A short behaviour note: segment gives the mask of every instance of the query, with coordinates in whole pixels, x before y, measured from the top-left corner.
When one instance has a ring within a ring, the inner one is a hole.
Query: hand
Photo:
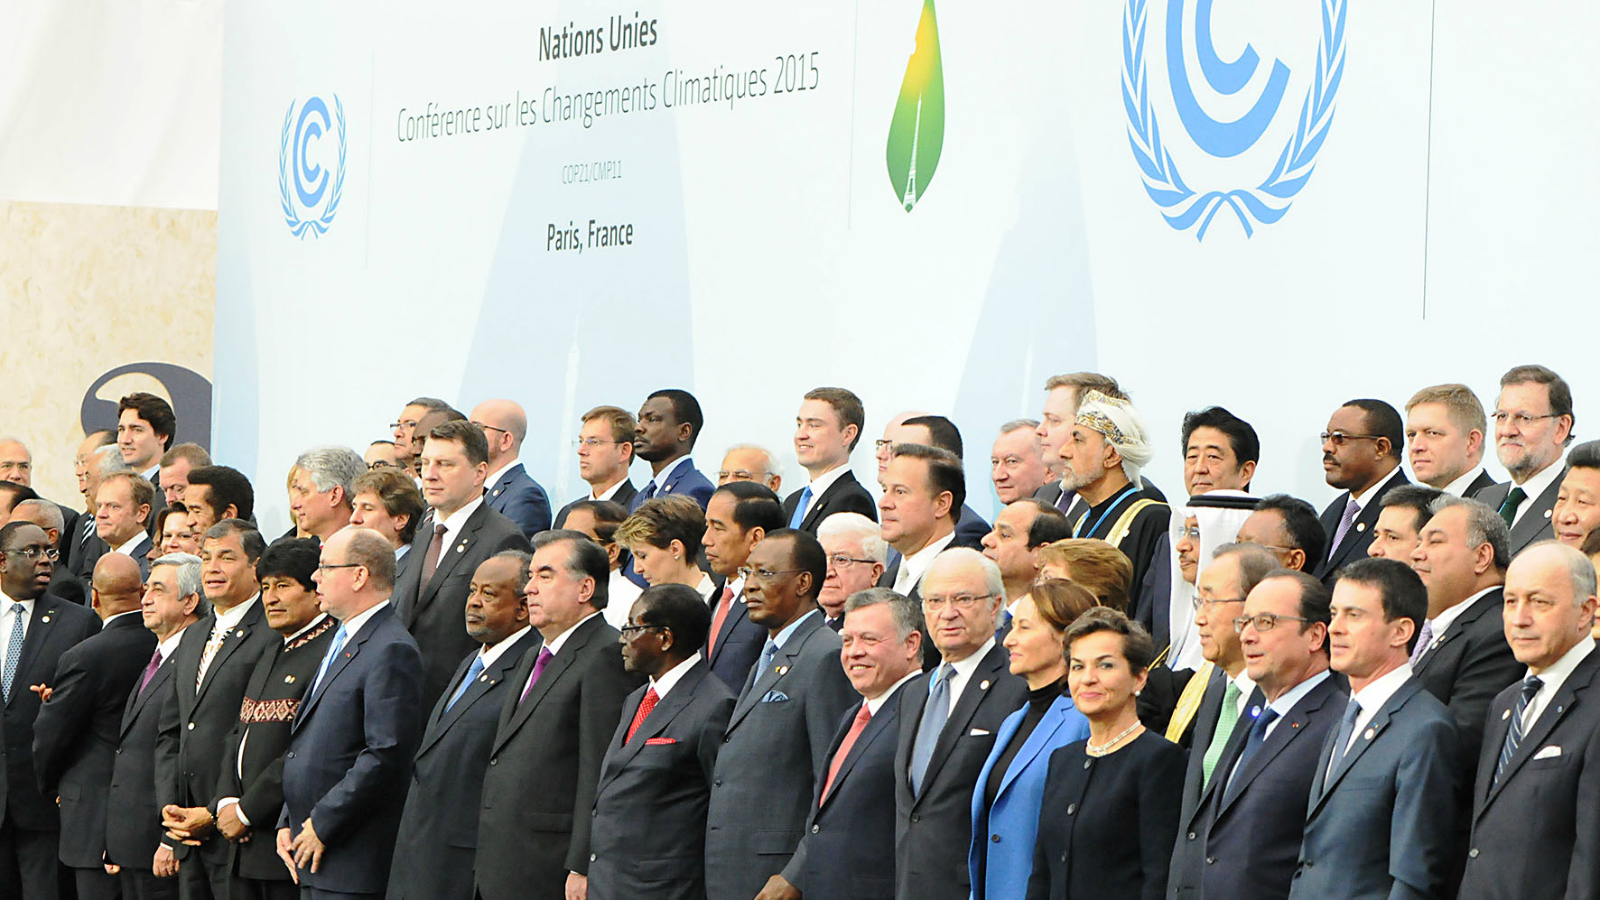
[[[316,835],[311,818],[304,820],[300,834],[294,838],[291,847],[294,857],[294,861],[299,867],[307,869],[313,873],[318,871],[325,846]]]
[[[298,870],[291,855],[292,849],[292,842],[290,836],[290,830],[286,828],[280,828],[277,833],[276,844],[275,848],[278,856],[283,862],[291,875],[294,883],[298,885]]]
[[[585,875],[570,871],[565,886],[565,900],[587,900],[587,879]]]
[[[168,805],[162,809],[162,824],[173,838],[187,843],[198,844],[198,839],[210,834],[214,829],[215,822],[209,810],[204,807],[185,808],[174,805]]]
[[[49,700],[53,693],[53,689],[47,685],[42,683],[37,685],[30,685],[29,690],[39,695],[41,702],[45,702]]]
[[[161,878],[175,877],[179,870],[179,862],[176,858],[173,849],[162,843],[155,852],[152,867],[154,876]]]
[[[778,873],[770,877],[756,898],[756,900],[800,900],[802,893]]]
[[[227,840],[240,843],[250,841],[250,828],[240,821],[237,811],[238,803],[230,803],[219,811],[216,818],[215,826],[219,833]]]
[[[103,863],[103,867],[106,873],[106,874],[114,876],[120,874],[121,869],[119,865],[108,863]]]

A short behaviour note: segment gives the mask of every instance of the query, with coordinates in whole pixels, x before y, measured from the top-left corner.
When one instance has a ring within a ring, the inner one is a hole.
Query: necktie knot
[[[1526,491],[1521,486],[1513,486],[1498,510],[1499,514],[1509,527],[1513,524],[1517,511],[1522,503],[1527,497]]]
[[[435,525],[434,530],[435,535],[442,537],[448,532],[448,527],[441,523]]]
[[[1359,717],[1362,708],[1356,698],[1352,697],[1348,703],[1343,719],[1353,725]]]
[[[872,713],[868,704],[864,701],[854,720],[853,724],[858,725],[864,725],[868,723],[872,717]]]
[[[26,606],[20,602],[14,602],[11,608],[12,615],[20,616],[26,612]]]
[[[1524,680],[1522,688],[1522,697],[1525,703],[1529,703],[1537,694],[1543,685],[1542,680],[1536,676],[1530,676]]]

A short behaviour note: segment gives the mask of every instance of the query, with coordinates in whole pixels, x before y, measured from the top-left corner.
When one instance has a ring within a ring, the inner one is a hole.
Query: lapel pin
[[[1364,532],[1365,528],[1365,523],[1358,522],[1356,525],[1356,530],[1359,532]]]
[[[1508,719],[1510,714],[1510,709],[1503,711],[1502,718],[1503,721]]]
[[[287,683],[291,684],[295,682],[295,676],[291,674],[286,675],[284,680],[286,684]]]
[[[480,674],[480,682],[485,682],[489,679],[487,675]]]
[[[1543,513],[1544,518],[1548,519],[1552,517],[1552,510],[1547,510]]]
[[[464,552],[465,546],[464,544],[458,544],[455,551],[459,554]]]
[[[1364,739],[1370,741],[1374,739],[1375,735],[1375,729],[1369,728],[1364,734]]]
[[[1257,706],[1252,706],[1250,713],[1251,718],[1258,718],[1261,713],[1261,708],[1258,704]]]
[[[235,636],[240,637],[245,637],[245,632],[242,628],[235,631]]]
[[[789,670],[790,666],[784,665],[776,668],[776,673],[781,676],[786,674]]]
[[[42,623],[48,623],[51,621],[51,617],[48,615],[46,615],[41,618]]]
[[[349,652],[346,652],[343,654],[346,659],[352,658],[353,654]]]
[[[980,683],[980,690],[986,690],[989,688],[991,681],[985,680]]]
[[[1300,727],[1300,723],[1296,722],[1292,723],[1291,724],[1291,728],[1298,729],[1296,728]]]

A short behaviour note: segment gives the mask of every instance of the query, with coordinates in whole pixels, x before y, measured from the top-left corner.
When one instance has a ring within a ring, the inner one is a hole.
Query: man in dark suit
[[[921,674],[921,610],[916,602],[883,588],[869,588],[847,600],[841,657],[846,674],[863,701],[843,714],[830,745],[801,843],[781,876],[791,889],[812,897],[850,897],[865,900],[891,900],[895,891],[895,755],[898,741],[902,688]]]
[[[154,550],[154,544],[147,530],[153,508],[152,503],[158,493],[148,481],[133,473],[119,472],[103,478],[96,494],[96,534],[108,551],[122,553],[131,557],[139,564],[142,575],[147,575],[149,554]]]
[[[817,536],[828,559],[827,573],[818,596],[818,602],[825,616],[825,626],[838,633],[842,628],[846,602],[851,595],[875,586],[884,573],[887,544],[882,540],[880,524],[865,516],[851,512],[828,517],[819,527]]]
[[[1421,389],[1407,401],[1405,435],[1408,456],[1413,473],[1419,482],[1455,496],[1471,498],[1495,483],[1481,464],[1486,442],[1487,420],[1481,403],[1471,389],[1462,384],[1441,384]]]
[[[528,538],[551,527],[551,507],[546,491],[528,475],[518,459],[527,428],[526,414],[522,407],[513,401],[500,399],[483,401],[473,411],[469,420],[484,432],[489,451],[488,474],[485,479],[486,503],[518,525]]]
[[[557,529],[536,536],[525,597],[529,621],[544,640],[538,652],[528,652],[512,674],[490,748],[489,765],[483,782],[478,829],[476,889],[481,900],[557,900],[584,889],[590,861],[595,792],[608,742],[617,726],[625,698],[644,679],[624,670],[618,634],[599,613],[608,603],[609,558],[600,546],[580,533]]]
[[[711,673],[697,650],[710,628],[710,614],[699,594],[685,585],[663,584],[646,589],[631,609],[621,649],[627,670],[649,676],[649,684],[634,691],[623,704],[621,719],[607,749],[595,794],[588,895],[593,900],[625,900],[647,896],[669,900],[693,900],[706,897],[704,872],[706,820],[715,763],[735,700],[733,693]]]
[[[1376,558],[1349,563],[1334,586],[1329,630],[1330,666],[1348,678],[1352,693],[1339,727],[1330,734],[1315,767],[1302,845],[1289,896],[1295,900],[1336,896],[1362,900],[1386,900],[1397,895],[1422,898],[1440,896],[1446,883],[1456,809],[1454,786],[1459,756],[1455,728],[1445,707],[1412,677],[1407,660],[1427,611],[1427,591],[1418,576],[1402,562]]]
[[[696,467],[689,457],[703,427],[703,414],[697,400],[685,390],[665,389],[651,393],[639,411],[634,453],[651,464],[652,478],[630,501],[630,511],[646,500],[665,494],[686,494],[704,508],[715,487]]]
[[[321,611],[313,580],[321,549],[313,539],[282,538],[267,547],[257,564],[265,624],[283,639],[264,650],[249,676],[235,724],[225,740],[214,801],[209,806],[219,833],[231,843],[228,867],[233,900],[293,900],[299,892],[274,849],[275,827],[283,805],[282,770],[293,718],[331,642],[338,622]]]
[[[939,666],[905,686],[895,760],[897,896],[947,900],[966,898],[971,890],[967,856],[971,837],[971,800],[976,782],[1003,719],[1022,706],[1028,694],[1026,681],[1009,673],[1007,650],[995,641],[996,620],[1001,608],[1002,581],[997,565],[973,550],[955,547],[935,559],[923,579],[921,601],[929,632],[940,655]]]
[[[1313,574],[1325,556],[1328,540],[1314,508],[1303,500],[1281,493],[1261,497],[1251,515],[1238,527],[1237,542],[1258,544],[1271,550],[1283,567]]]
[[[856,480],[849,467],[850,454],[859,442],[864,421],[864,407],[859,397],[848,389],[821,387],[807,392],[797,415],[794,442],[797,458],[809,475],[809,485],[784,499],[783,508],[788,526],[816,535],[818,527],[827,516],[837,512],[855,512],[876,520],[877,508],[872,495]]]
[[[66,561],[66,547],[71,543],[62,536],[70,536],[70,532],[66,530],[60,506],[42,498],[35,498],[18,502],[11,512],[10,520],[31,522],[44,530],[51,545],[59,553],[47,593],[51,594],[81,605],[89,605],[88,595],[84,593],[83,585],[72,573]]]
[[[46,594],[53,569],[55,552],[43,530],[29,522],[12,522],[0,528],[0,640],[1,701],[0,728],[4,743],[4,778],[0,785],[0,895],[28,900],[56,900],[58,886],[59,814],[54,800],[41,793],[33,755],[34,724],[40,710],[41,696],[29,687],[51,683],[61,656],[74,646],[100,630],[100,620],[87,608]]]
[[[158,642],[123,710],[106,807],[125,814],[107,815],[105,838],[107,871],[117,876],[125,900],[171,900],[178,897],[177,862],[170,847],[164,844],[155,781],[156,740],[163,699],[172,688],[173,659],[186,629],[198,620],[197,610],[202,602],[201,564],[198,557],[175,553],[155,559],[140,603],[143,625],[152,632]]]
[[[423,493],[432,510],[432,517],[417,531],[410,552],[417,560],[406,565],[393,590],[394,612],[416,639],[424,660],[423,709],[430,709],[443,694],[461,660],[480,646],[464,629],[464,607],[472,575],[483,561],[504,550],[528,550],[528,540],[514,522],[488,506],[482,492],[488,465],[488,450],[483,431],[464,419],[439,424],[423,439]]]
[[[131,691],[138,683],[157,641],[139,617],[142,582],[137,565],[128,557],[118,554],[101,558],[94,575],[93,605],[104,623],[100,632],[62,653],[35,722],[33,753],[40,790],[46,798],[58,798],[62,829],[59,861],[70,870],[79,900],[113,900],[118,896],[117,879],[105,871],[108,798],[122,715]]]
[[[591,487],[588,492],[565,506],[556,515],[554,527],[562,529],[573,505],[581,501],[614,501],[628,511],[637,491],[629,479],[628,472],[633,460],[637,423],[632,414],[616,406],[598,406],[587,411],[582,417],[580,431],[576,442],[579,476]]]
[[[769,635],[733,710],[716,765],[708,814],[706,844],[706,884],[708,900],[754,897],[775,883],[799,843],[827,749],[840,717],[856,698],[839,663],[840,638],[824,625],[815,601],[827,566],[821,546],[809,533],[781,528],[769,534],[750,551],[745,595],[750,618]]]
[[[1510,551],[1515,556],[1535,542],[1554,537],[1551,521],[1552,512],[1565,470],[1565,447],[1572,441],[1573,411],[1571,390],[1565,380],[1545,366],[1529,365],[1512,368],[1501,379],[1494,420],[1497,457],[1510,475],[1512,481],[1485,488],[1475,497],[1496,510],[1511,528]]]
[[[473,872],[482,788],[496,726],[507,693],[512,690],[510,677],[528,650],[538,647],[542,639],[529,625],[523,590],[529,579],[529,555],[521,551],[503,551],[480,564],[472,577],[465,609],[465,628],[481,648],[462,661],[444,694],[429,716],[413,766],[410,787],[396,840],[396,851],[389,878],[388,900],[472,900]]]
[[[1518,661],[1527,666],[1526,677],[1497,696],[1491,706],[1474,788],[1470,850],[1459,896],[1462,900],[1545,900],[1600,896],[1600,819],[1593,813],[1600,800],[1600,769],[1591,763],[1600,753],[1600,704],[1590,692],[1600,689],[1600,658],[1590,633],[1596,610],[1595,571],[1581,552],[1549,541],[1517,556],[1506,573],[1504,629]]]
[[[884,433],[887,444],[880,443],[879,456],[879,482],[883,483],[888,461],[895,445],[906,443],[932,447],[947,451],[959,459],[964,458],[964,445],[959,431],[951,420],[943,416],[923,414],[903,414],[890,422]],[[978,548],[982,538],[990,529],[989,523],[968,505],[963,502],[952,515],[955,520],[956,546]],[[891,568],[896,560],[892,554],[890,561]]]
[[[119,471],[131,471],[122,460],[112,432],[103,430],[92,433],[80,444],[75,462],[75,472],[79,490],[84,499],[84,512],[79,514],[70,539],[62,542],[70,547],[70,552],[63,551],[70,572],[81,582],[86,598],[95,562],[108,549],[98,537],[96,518],[96,494],[104,475]]]
[[[1247,671],[1260,690],[1261,704],[1251,704],[1214,772],[1209,800],[1180,825],[1177,841],[1200,844],[1204,851],[1183,854],[1183,867],[1169,870],[1169,897],[1208,897],[1262,900],[1285,897],[1290,888],[1301,845],[1311,784],[1322,757],[1322,746],[1339,721],[1346,697],[1328,671],[1327,630],[1330,596],[1322,582],[1300,571],[1279,569],[1258,584],[1248,595],[1240,617],[1247,621],[1240,635]]]
[[[421,733],[421,658],[414,640],[397,619],[389,602],[394,568],[393,548],[377,531],[356,527],[339,531],[323,544],[316,580],[323,610],[340,623],[307,693],[295,715],[282,772],[283,810],[277,823],[277,852],[293,868],[304,900],[382,896],[385,890],[412,759]]]
[[[1051,474],[1040,453],[1039,422],[1033,419],[1015,419],[1003,424],[991,450],[991,482],[998,497],[1006,504],[1033,497],[1046,483],[1058,477]]]
[[[118,404],[117,444],[124,461],[134,473],[138,474],[155,487],[146,526],[152,528],[156,515],[166,508],[165,496],[160,490],[160,458],[172,446],[176,429],[176,420],[172,407],[165,399],[146,392],[135,392],[121,398]]]
[[[950,547],[981,547],[981,534],[977,544],[963,544],[957,534],[954,517],[963,506],[965,497],[965,478],[960,458],[951,452],[921,444],[896,444],[890,450],[891,458],[883,475],[884,495],[879,504],[883,538],[900,556],[891,560],[878,584],[915,599],[921,579],[935,557]]]
[[[1004,605],[1000,614],[996,638],[1003,643],[1010,627],[1013,606],[1030,593],[1038,572],[1036,552],[1042,546],[1071,537],[1071,526],[1060,512],[1052,506],[1029,496],[1007,505],[996,517],[993,528],[982,540],[982,554],[996,563],[1001,572],[1004,589]]]
[[[251,524],[237,519],[220,522],[207,531],[201,545],[203,587],[212,611],[196,628],[188,629],[174,657],[174,682],[163,701],[156,761],[157,791],[163,825],[169,832],[166,843],[180,861],[179,879],[184,898],[224,898],[229,894],[229,843],[216,834],[212,805],[228,735],[238,720],[245,687],[260,655],[280,640],[265,623],[254,566],[265,548],[261,537]]]
[[[1322,436],[1322,460],[1327,484],[1343,491],[1322,513],[1320,519],[1327,540],[1328,554],[1313,573],[1330,586],[1340,566],[1366,557],[1384,494],[1393,486],[1409,483],[1400,466],[1405,429],[1397,411],[1383,400],[1354,399],[1334,411]]]
[[[703,539],[706,560],[713,573],[724,582],[714,604],[705,653],[709,669],[733,691],[742,690],[767,638],[767,630],[750,619],[744,595],[745,579],[739,572],[746,564],[751,550],[767,535],[784,527],[784,516],[775,494],[765,486],[752,482],[735,481],[722,485],[713,494],[706,508],[706,529]]]

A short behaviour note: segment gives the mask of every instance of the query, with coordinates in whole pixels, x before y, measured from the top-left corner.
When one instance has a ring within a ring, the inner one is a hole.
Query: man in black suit
[[[326,445],[312,448],[298,455],[292,470],[289,486],[290,509],[298,530],[324,543],[337,531],[347,526],[352,512],[353,480],[368,470],[362,458],[349,447]]]
[[[706,853],[707,897],[714,900],[752,897],[782,885],[780,874],[798,845],[830,739],[844,710],[852,705],[855,696],[839,664],[840,637],[824,626],[815,600],[827,566],[821,546],[812,535],[793,529],[779,529],[768,535],[749,552],[746,591],[749,617],[769,635],[733,710],[716,764],[707,822]]]
[[[34,724],[40,710],[41,695],[29,686],[49,684],[54,677],[60,657],[77,644],[100,630],[100,621],[89,609],[45,593],[53,572],[55,552],[43,530],[29,522],[12,522],[0,528],[0,657],[0,699],[4,705],[0,723],[4,744],[4,779],[0,786],[0,896],[34,900],[56,900],[58,886],[59,816],[56,804],[41,793],[33,755]]]
[[[1487,420],[1481,403],[1471,389],[1462,384],[1442,384],[1423,388],[1407,400],[1405,434],[1408,456],[1413,473],[1419,482],[1458,497],[1473,497],[1495,483],[1481,464],[1486,442]]]
[[[997,496],[1006,504],[1033,497],[1053,477],[1041,456],[1038,420],[1024,418],[1013,420],[1003,424],[991,450],[991,480]]]
[[[129,555],[139,564],[142,575],[147,575],[149,554],[154,550],[154,543],[147,530],[157,492],[151,483],[140,476],[129,472],[120,472],[103,477],[96,493],[95,518],[97,535],[108,551]]]
[[[393,467],[381,467],[362,474],[352,481],[352,509],[350,524],[378,530],[395,548],[397,584],[410,565],[417,564],[421,559],[410,552],[418,530],[427,513],[427,504],[411,476]]]
[[[184,503],[190,512],[194,529],[202,533],[218,522],[232,518],[251,521],[254,513],[254,498],[252,485],[244,475],[231,467],[213,465],[193,468],[188,472]]]
[[[921,444],[896,444],[890,450],[891,458],[883,474],[884,494],[879,504],[883,540],[899,553],[899,558],[891,560],[878,585],[891,588],[903,595],[917,598],[920,581],[935,557],[949,547],[981,547],[981,534],[976,544],[963,544],[956,532],[955,517],[965,502],[965,478],[960,458],[951,452]]]
[[[1565,447],[1571,442],[1574,421],[1571,389],[1563,378],[1542,365],[1516,366],[1502,376],[1494,417],[1497,456],[1511,477],[1511,482],[1486,487],[1476,497],[1497,511],[1511,529],[1510,551],[1514,557],[1535,542],[1554,537],[1551,516],[1565,469]]]
[[[35,724],[33,753],[40,789],[46,798],[58,798],[62,829],[59,861],[70,870],[79,900],[113,900],[118,894],[117,879],[105,871],[108,799],[121,719],[129,697],[157,644],[154,635],[145,628],[139,613],[142,583],[137,565],[129,558],[117,553],[100,559],[94,574],[93,607],[104,622],[101,631],[63,653],[50,680]]]
[[[765,486],[752,482],[736,481],[722,485],[713,494],[706,508],[706,530],[702,541],[708,566],[723,583],[714,604],[704,653],[710,670],[734,692],[742,689],[767,637],[767,630],[749,618],[744,594],[745,580],[740,571],[746,564],[751,550],[768,534],[783,528],[784,516],[775,494]]]
[[[1600,754],[1600,705],[1589,692],[1600,688],[1600,662],[1590,630],[1596,613],[1596,580],[1593,566],[1579,551],[1549,541],[1516,556],[1506,574],[1504,617],[1505,633],[1519,662],[1527,666],[1526,678],[1503,691],[1491,705],[1474,788],[1471,838],[1460,900],[1502,899],[1541,900],[1600,896],[1600,819],[1593,813],[1600,800],[1600,768],[1590,763]]]
[[[109,430],[98,430],[88,434],[78,446],[74,461],[74,471],[77,488],[84,501],[83,511],[69,510],[63,505],[63,517],[73,520],[63,540],[61,563],[66,564],[74,577],[86,584],[92,575],[94,559],[80,560],[77,555],[80,548],[85,542],[96,541],[94,496],[100,479],[99,462],[108,454],[122,468],[120,453],[115,446],[115,434]]]
[[[488,473],[485,480],[486,502],[492,509],[505,515],[520,527],[528,538],[551,527],[551,510],[549,498],[544,489],[529,476],[518,459],[527,428],[526,412],[514,401],[500,399],[483,401],[473,411],[469,420],[483,431],[489,450]]]
[[[907,413],[891,421],[885,430],[885,440],[879,442],[878,459],[878,477],[881,486],[895,446],[902,443],[915,444],[945,450],[959,459],[964,459],[964,446],[959,430],[951,420],[944,416]],[[955,522],[956,546],[977,548],[990,527],[988,522],[964,501],[953,515]],[[890,566],[896,559],[891,555]]]
[[[10,520],[30,522],[44,529],[51,544],[58,552],[58,557],[47,592],[80,605],[88,605],[88,596],[84,593],[82,584],[71,572],[66,560],[64,548],[69,542],[62,539],[67,534],[59,505],[40,498],[20,501],[12,510]]]
[[[527,550],[529,545],[519,526],[484,502],[483,488],[488,466],[487,444],[482,430],[463,419],[437,425],[423,440],[423,493],[433,512],[427,527],[419,528],[408,555],[416,555],[416,561],[406,565],[394,588],[395,613],[416,639],[424,660],[423,709],[430,709],[443,694],[461,660],[480,646],[464,629],[464,607],[472,575],[484,560],[504,550]]]
[[[1004,719],[1024,704],[1028,691],[1026,682],[1009,671],[1007,650],[995,641],[996,622],[1001,608],[1003,585],[998,566],[975,551],[955,547],[934,560],[923,580],[921,601],[929,632],[940,655],[940,665],[904,687],[895,762],[897,897],[957,900],[970,895],[968,853],[971,836],[971,802],[976,781]]]
[[[617,631],[599,614],[608,604],[609,560],[604,550],[581,533],[556,529],[536,536],[525,597],[529,621],[544,640],[538,652],[528,652],[511,675],[492,744],[481,796],[475,887],[482,900],[556,900],[584,890],[590,861],[595,792],[608,741],[616,729],[625,698],[643,679],[624,670]]]
[[[816,535],[818,527],[827,516],[837,512],[854,512],[876,519],[877,508],[873,497],[855,478],[849,467],[850,455],[859,442],[864,422],[864,406],[856,394],[844,388],[820,387],[807,392],[797,414],[794,441],[797,458],[809,475],[809,485],[785,498],[783,506],[788,526]]]
[[[277,823],[277,853],[294,872],[303,900],[382,896],[386,887],[398,821],[421,728],[420,697],[422,666],[416,643],[395,616],[389,601],[394,569],[393,550],[378,532],[358,527],[341,530],[323,544],[316,580],[323,610],[340,623],[308,691],[295,714],[282,774],[284,805]]]
[[[166,507],[165,497],[160,491],[160,458],[172,446],[176,429],[176,420],[172,407],[165,399],[146,392],[135,392],[121,398],[118,404],[117,444],[124,462],[135,472],[156,488],[149,512],[148,523],[153,526],[157,514]]]
[[[1300,571],[1277,569],[1247,596],[1240,618],[1247,622],[1240,635],[1247,671],[1261,693],[1235,731],[1216,770],[1210,799],[1188,820],[1180,821],[1178,842],[1199,843],[1204,851],[1184,855],[1185,865],[1169,871],[1169,896],[1281,900],[1289,891],[1300,850],[1312,780],[1323,758],[1322,749],[1344,710],[1346,698],[1328,670],[1327,631],[1330,595],[1320,581]]]
[[[206,531],[201,547],[203,588],[213,611],[195,628],[188,629],[174,656],[174,678],[163,702],[156,756],[157,793],[163,825],[169,831],[165,844],[180,861],[179,878],[183,898],[224,898],[229,894],[228,842],[216,835],[211,805],[228,735],[237,721],[246,685],[260,655],[280,639],[265,623],[254,566],[265,548],[259,532],[243,520],[225,520]]]
[[[479,806],[495,728],[507,693],[512,690],[510,677],[528,650],[537,648],[543,639],[529,625],[523,590],[529,579],[530,555],[513,549],[496,554],[479,565],[471,581],[465,609],[465,628],[481,648],[462,661],[445,692],[430,714],[413,764],[410,788],[400,823],[387,894],[389,900],[472,900]]]
[[[846,603],[846,621],[841,633],[841,659],[847,676],[863,701],[843,714],[831,743],[813,801],[804,836],[782,877],[793,890],[812,897],[850,897],[862,900],[892,900],[895,890],[895,761],[903,687],[921,674],[922,613],[916,602],[883,588],[870,588],[852,596]]]
[[[671,493],[686,494],[704,508],[715,486],[696,468],[689,456],[703,428],[704,420],[700,405],[689,392],[678,389],[664,389],[651,393],[638,413],[634,447],[635,455],[651,464],[652,479],[630,500],[630,512],[652,497]]]
[[[1038,572],[1036,552],[1042,546],[1071,537],[1071,527],[1064,515],[1048,504],[1028,496],[1007,505],[996,517],[993,528],[983,539],[983,555],[995,562],[1000,569],[1004,588],[1004,605],[999,616],[998,639],[1003,643],[1009,630],[1014,607],[1030,593]]]
[[[685,585],[665,584],[648,588],[633,605],[623,634],[622,653],[627,670],[649,676],[649,683],[629,695],[602,764],[594,804],[588,895],[593,900],[626,900],[647,896],[669,900],[705,898],[704,838],[715,763],[735,700],[732,692],[710,672],[698,651],[710,627],[710,613],[699,594]]]
[[[1267,495],[1258,501],[1254,510],[1239,527],[1236,541],[1264,546],[1273,553],[1283,567],[1313,574],[1324,557],[1328,540],[1315,510],[1309,503],[1282,493]]]
[[[275,826],[283,805],[282,771],[292,720],[331,642],[338,622],[321,612],[314,579],[321,549],[313,539],[282,538],[267,547],[256,566],[265,623],[283,639],[265,649],[248,677],[237,720],[225,741],[217,785],[209,811],[215,816],[217,831],[231,843],[228,865],[233,900],[293,900],[299,892],[274,849]]]
[[[567,515],[575,503],[582,501],[614,501],[628,511],[636,491],[627,474],[633,460],[637,423],[632,414],[616,406],[598,406],[583,414],[579,435],[576,441],[579,476],[591,487],[587,493],[563,507],[555,518],[554,528],[564,528]]]
[[[1340,566],[1366,557],[1384,494],[1393,486],[1409,483],[1401,467],[1404,426],[1397,411],[1383,400],[1357,399],[1346,402],[1331,415],[1322,438],[1322,461],[1327,484],[1343,491],[1319,516],[1329,549],[1314,574],[1330,586]]]
[[[454,411],[445,400],[420,395],[405,405],[397,420],[391,424],[395,458],[399,468],[406,473],[412,473],[415,468],[415,458],[420,455],[427,434],[426,430],[418,432],[417,428],[422,419],[432,412]]]
[[[1386,492],[1380,504],[1379,515],[1372,529],[1373,538],[1366,551],[1368,558],[1389,558],[1408,564],[1419,542],[1422,529],[1431,516],[1431,504],[1444,493],[1427,485],[1408,484],[1396,486]]]
[[[124,706],[106,806],[123,814],[107,815],[105,838],[107,871],[117,876],[125,900],[171,900],[178,897],[177,860],[163,841],[155,780],[156,741],[163,698],[170,692],[174,658],[186,629],[198,620],[197,610],[202,602],[201,564],[199,558],[188,554],[169,554],[154,560],[141,601],[141,616],[145,627],[153,633],[158,644]]]

